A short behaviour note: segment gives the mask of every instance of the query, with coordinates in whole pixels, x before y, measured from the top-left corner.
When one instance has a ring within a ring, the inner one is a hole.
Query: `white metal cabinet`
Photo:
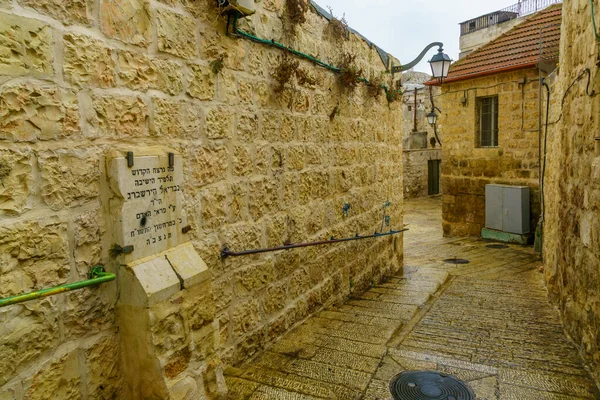
[[[485,224],[486,228],[517,234],[526,234],[531,231],[530,220],[530,188],[526,186],[516,186],[493,184],[486,185],[485,196],[486,205],[485,214]]]

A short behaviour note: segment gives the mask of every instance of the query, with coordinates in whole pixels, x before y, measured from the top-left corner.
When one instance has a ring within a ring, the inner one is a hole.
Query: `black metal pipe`
[[[366,239],[375,238],[393,235],[403,232],[408,231],[408,229],[398,230],[399,231],[390,230],[390,232],[380,233],[375,232],[373,235],[365,236],[360,236],[357,234],[353,237],[337,239],[333,237],[329,240],[308,243],[294,244],[288,244],[277,247],[243,251],[239,252],[234,252],[225,246],[221,252],[221,258],[235,257],[279,251],[307,247],[332,244]]]

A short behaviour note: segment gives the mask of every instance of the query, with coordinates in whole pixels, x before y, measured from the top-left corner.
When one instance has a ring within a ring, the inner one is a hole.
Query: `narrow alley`
[[[563,331],[558,312],[549,304],[539,268],[541,264],[532,249],[515,245],[500,245],[473,238],[443,239],[441,229],[441,198],[427,198],[405,202],[405,222],[410,230],[405,235],[405,265],[403,274],[396,276],[339,306],[325,309],[288,333],[264,354],[240,367],[230,367],[225,371],[230,399],[390,399],[389,382],[396,375],[406,370],[431,370],[452,375],[468,383],[478,399],[542,400],[547,399],[599,399],[598,390]]]

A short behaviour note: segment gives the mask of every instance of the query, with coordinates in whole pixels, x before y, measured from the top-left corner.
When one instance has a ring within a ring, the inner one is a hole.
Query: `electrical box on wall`
[[[229,6],[235,9],[240,12],[244,16],[248,16],[254,14],[256,11],[255,0],[218,0],[220,6],[225,7]]]
[[[525,186],[515,186],[492,184],[488,184],[485,188],[485,226],[487,228],[514,234],[526,234],[530,232],[530,188]]]

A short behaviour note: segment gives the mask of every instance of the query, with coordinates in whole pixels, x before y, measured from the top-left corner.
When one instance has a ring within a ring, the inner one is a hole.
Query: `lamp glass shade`
[[[450,67],[452,61],[449,56],[440,49],[436,55],[429,61],[431,67],[433,78],[440,79],[446,78],[448,75]]]
[[[439,61],[441,62],[430,62],[432,73],[433,78],[438,78],[442,77],[443,71],[443,61]]]
[[[435,125],[437,120],[437,114],[433,111],[428,114],[427,115],[428,123],[431,125]]]

